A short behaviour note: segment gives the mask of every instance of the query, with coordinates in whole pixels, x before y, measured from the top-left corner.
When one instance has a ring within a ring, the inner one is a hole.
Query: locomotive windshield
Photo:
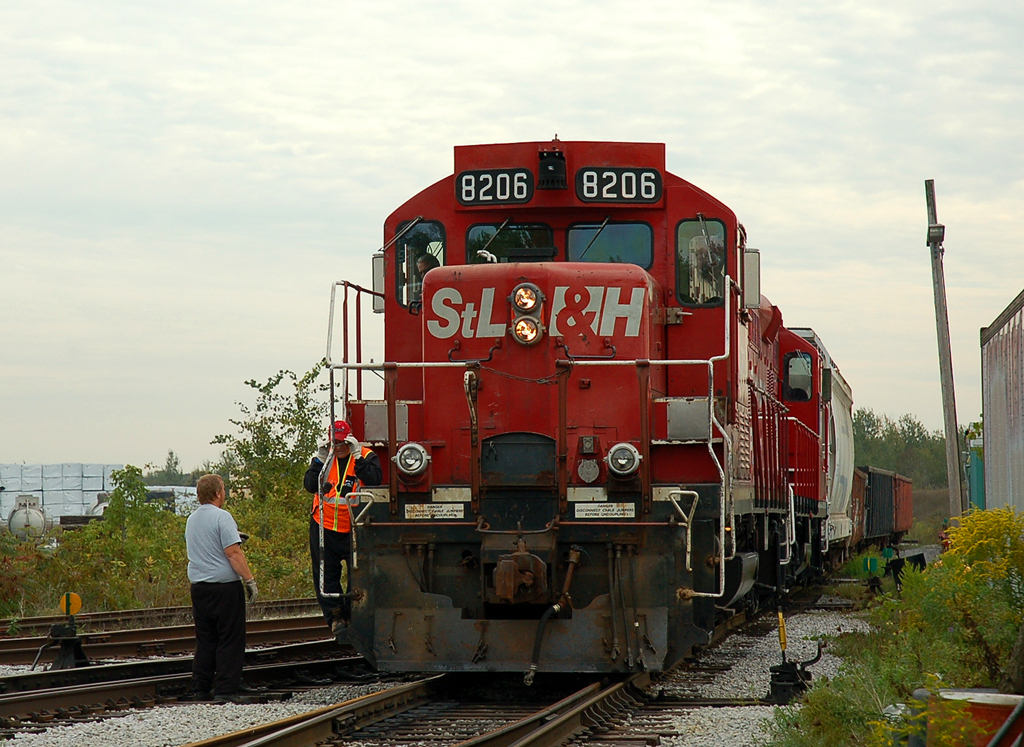
[[[422,286],[422,277],[428,270],[445,263],[445,231],[442,223],[435,221],[420,221],[398,240],[396,252],[396,298],[402,306],[418,303],[420,299]],[[401,223],[396,231],[400,234],[407,223]]]
[[[473,225],[467,232],[466,245],[467,263],[508,262],[550,260],[555,256],[553,233],[551,227],[541,224],[517,224],[508,223],[499,225]]]
[[[608,223],[604,224],[578,224],[569,228],[567,245],[568,261],[602,262],[607,263],[630,263],[648,269],[653,261],[653,232],[649,224],[643,223]]]
[[[725,263],[725,228],[722,222],[715,220],[698,219],[683,221],[679,224],[677,232],[677,295],[681,303],[698,305],[722,303],[724,295]]]

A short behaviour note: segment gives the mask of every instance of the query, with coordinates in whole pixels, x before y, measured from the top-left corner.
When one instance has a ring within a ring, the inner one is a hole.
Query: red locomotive
[[[780,311],[760,295],[759,253],[747,247],[745,230],[727,206],[666,169],[663,144],[562,141],[456,147],[454,173],[414,196],[387,217],[384,249],[374,259],[374,306],[384,314],[384,361],[379,367],[346,359],[330,368],[344,376],[344,413],[360,438],[376,450],[385,469],[385,486],[365,492],[353,510],[356,553],[349,579],[354,603],[349,639],[378,669],[413,671],[490,670],[618,672],[666,668],[708,637],[717,622],[732,609],[764,603],[824,566],[828,548],[850,535],[848,512],[853,469],[850,391],[813,331],[785,329]],[[383,370],[384,400],[362,399],[360,368]]]

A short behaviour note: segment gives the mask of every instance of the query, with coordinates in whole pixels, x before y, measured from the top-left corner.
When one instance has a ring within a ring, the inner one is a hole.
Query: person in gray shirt
[[[200,505],[188,518],[185,531],[191,597],[196,637],[196,646],[192,674],[193,699],[228,702],[236,699],[241,683],[245,646],[245,603],[255,601],[258,594],[256,582],[241,548],[242,540],[233,517],[223,508],[226,498],[224,482],[220,476],[208,473],[197,482],[197,495]]]

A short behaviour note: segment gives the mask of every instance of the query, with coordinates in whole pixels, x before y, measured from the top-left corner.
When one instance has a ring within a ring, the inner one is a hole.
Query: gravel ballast
[[[774,631],[756,638],[740,634],[728,637],[720,644],[701,652],[695,662],[699,667],[730,666],[729,670],[714,674],[711,682],[689,682],[683,677],[675,679],[670,676],[659,686],[666,698],[687,698],[736,699],[761,698],[768,694],[770,687],[770,667],[781,662],[778,633]],[[763,725],[772,715],[776,706],[739,706],[680,710],[674,721],[676,736],[663,736],[660,743],[665,747],[752,747],[764,733]],[[868,622],[852,615],[828,611],[797,614],[786,618],[788,661],[805,662],[817,654],[817,639],[848,632],[865,632],[869,630]],[[826,652],[819,661],[808,667],[813,681],[836,676],[842,661]]]
[[[17,736],[11,743],[24,747],[79,747],[89,745],[108,747],[172,747],[221,735],[331,705],[392,686],[388,684],[327,687],[296,694],[291,700],[281,703],[247,705],[206,703],[155,707],[132,711],[97,722],[54,727],[41,734]],[[670,676],[659,686],[665,697],[748,698],[762,697],[769,691],[769,667],[781,661],[777,632],[758,637],[735,635],[699,654],[697,664],[708,666],[730,665],[730,670],[716,673],[711,682],[674,681]],[[661,744],[671,747],[750,747],[762,730],[762,723],[773,715],[771,705],[681,710],[674,718],[676,736],[663,736]],[[790,661],[806,661],[817,653],[817,638],[844,632],[869,630],[866,621],[850,615],[831,611],[803,613],[786,618],[788,644],[787,655]],[[841,661],[826,652],[820,661],[809,668],[815,681],[836,675]]]
[[[173,747],[222,735],[260,724],[278,720],[349,700],[393,686],[384,684],[334,686],[298,693],[287,702],[260,704],[225,704],[203,703],[155,707],[129,711],[124,716],[107,718],[99,722],[56,726],[40,734],[18,735],[9,743],[23,747],[81,747],[86,744],[101,747]]]

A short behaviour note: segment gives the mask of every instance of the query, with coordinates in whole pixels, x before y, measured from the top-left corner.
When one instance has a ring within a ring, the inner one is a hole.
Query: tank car
[[[15,505],[8,517],[7,524],[9,531],[22,541],[38,539],[53,527],[53,521],[40,504],[40,500],[37,496],[27,495],[19,495],[16,499]]]
[[[336,362],[328,341],[328,361],[338,410],[385,465],[385,484],[350,498],[355,553],[349,575],[353,612],[347,638],[376,668],[389,671],[469,671],[614,672],[666,669],[697,645],[706,644],[716,624],[736,610],[769,602],[825,567],[830,544],[849,538],[849,492],[853,477],[851,393],[815,333],[784,327],[781,311],[760,294],[760,252],[748,246],[745,229],[726,205],[665,168],[665,146],[648,143],[556,141],[455,147],[453,173],[413,196],[385,219],[384,248],[373,257],[374,290],[340,281],[332,292],[332,319],[338,286],[346,292],[345,351]],[[383,313],[384,364],[361,363],[360,328],[346,305],[349,294],[372,295],[374,310]],[[383,372],[383,398],[362,396],[366,368]],[[356,324],[356,347],[350,351],[350,323]]]

